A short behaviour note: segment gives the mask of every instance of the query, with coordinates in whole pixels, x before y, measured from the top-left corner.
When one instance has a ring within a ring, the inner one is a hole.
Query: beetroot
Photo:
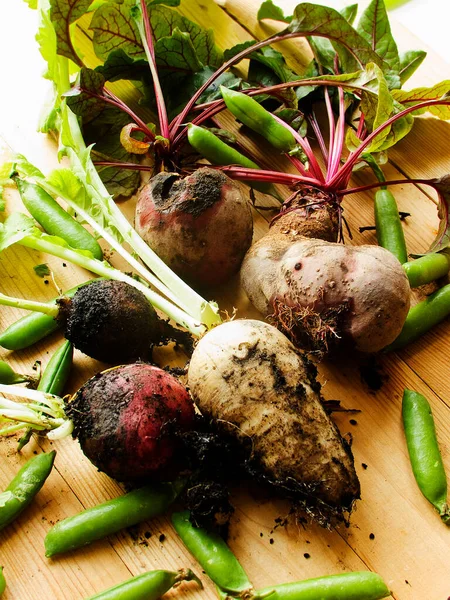
[[[58,301],[59,311],[57,318],[62,324],[67,338],[78,349],[92,358],[113,364],[118,364],[147,358],[152,344],[159,341],[160,329],[156,312],[141,291],[124,282],[112,280],[98,280],[78,289],[73,299],[65,298]]]
[[[251,243],[253,226],[250,206],[237,184],[219,171],[205,167],[184,178],[175,173],[163,172],[157,175],[140,191],[135,216],[135,228],[147,243],[167,265],[192,286],[202,288],[223,283],[238,271],[244,256]]]
[[[84,453],[92,463],[111,477],[120,481],[133,481],[151,478],[159,479],[169,477],[174,469],[178,446],[178,434],[190,428],[194,418],[194,405],[185,387],[174,377],[162,369],[143,363],[136,363],[107,370],[88,380],[68,403],[65,411],[74,423],[73,436],[77,438]]]

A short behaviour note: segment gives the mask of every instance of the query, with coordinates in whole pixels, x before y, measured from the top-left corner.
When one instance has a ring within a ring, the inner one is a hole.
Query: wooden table
[[[343,435],[351,432],[357,471],[361,481],[362,497],[348,527],[329,532],[311,523],[275,528],[275,519],[288,513],[287,503],[273,500],[268,494],[240,489],[233,494],[236,506],[229,543],[257,587],[352,570],[374,570],[384,578],[397,600],[445,600],[450,594],[450,532],[420,493],[411,472],[400,419],[401,394],[406,386],[424,393],[431,403],[445,464],[450,475],[450,383],[449,360],[450,322],[445,322],[400,353],[376,358],[384,383],[378,392],[371,391],[360,375],[368,357],[346,357],[337,362],[323,362],[319,370],[326,399],[340,399],[345,407],[361,410],[357,416],[343,413],[335,417]],[[16,522],[0,533],[0,564],[4,565],[8,585],[4,600],[81,599],[148,569],[191,567],[201,574],[201,569],[179,543],[167,516],[163,517],[51,561],[44,557],[43,540],[52,523],[122,493],[122,487],[97,470],[84,458],[76,442],[67,439],[51,444],[43,438],[35,438],[20,455],[15,452],[16,437],[0,440],[1,464],[0,487],[4,488],[19,468],[34,452],[57,448],[55,468],[35,501]],[[34,15],[24,6],[11,5],[7,10],[20,21],[24,37],[11,52],[22,50],[11,65],[6,59],[5,72],[17,73],[2,101],[7,108],[0,117],[0,130],[11,145],[47,171],[56,165],[55,146],[33,130],[44,87],[40,78],[42,62],[27,37],[34,28]],[[416,120],[412,133],[390,152],[386,173],[389,178],[438,176],[450,171],[450,123],[424,117]],[[86,279],[90,274],[22,247],[12,247],[0,257],[1,292],[45,300],[55,295],[54,289],[34,274],[33,265],[48,261],[63,290]],[[209,0],[184,1],[180,10],[204,26],[213,25],[218,45],[228,47],[244,39],[266,37],[277,26],[273,23],[256,23],[254,16],[257,0],[227,0],[224,10]],[[412,185],[397,186],[395,192],[400,209],[412,213],[404,227],[410,252],[425,251],[437,229],[436,206],[428,192]],[[376,243],[373,233],[358,234],[358,227],[373,223],[373,196],[371,192],[347,197],[343,206],[354,236],[350,244]],[[32,348],[17,353],[1,352],[0,357],[27,371],[38,358],[44,367],[54,349],[61,343],[61,334],[55,334]],[[258,316],[235,281],[214,294],[223,309],[238,308],[240,316]],[[409,86],[428,85],[450,76],[450,66],[431,53]],[[74,390],[103,365],[77,353],[68,389]],[[205,576],[203,592],[190,583],[175,593],[191,598],[215,598],[214,588]],[[282,48],[293,66],[306,63],[304,43],[289,42]],[[402,48],[421,47],[420,43],[398,25],[393,27]],[[254,211],[256,239],[267,230],[267,213]],[[0,308],[1,329],[19,317],[19,310]],[[355,182],[371,181],[368,172],[356,175]],[[130,218],[134,209],[131,201],[123,205]],[[17,201],[13,192],[7,193],[10,207]]]

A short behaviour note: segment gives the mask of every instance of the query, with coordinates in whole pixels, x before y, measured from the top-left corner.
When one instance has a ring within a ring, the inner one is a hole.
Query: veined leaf
[[[95,13],[91,22],[90,28],[94,33],[94,49],[98,57],[105,61],[112,51],[121,50],[134,59],[145,58],[145,53],[136,23],[131,15],[131,10],[135,5],[135,0],[109,0],[109,2],[99,7]],[[223,60],[223,56],[220,50],[216,47],[212,30],[205,30],[177,12],[159,4],[153,6],[149,5],[149,13],[151,24],[156,42],[155,49],[157,60],[160,58],[157,49],[159,39],[176,37],[174,41],[180,43],[180,37],[177,31],[189,34],[199,67],[203,65],[219,66]],[[173,64],[168,58],[167,43],[160,45],[163,54],[160,61],[165,65],[175,69],[179,67],[180,57],[172,53]],[[192,65],[191,59],[186,59],[187,63]]]
[[[337,52],[346,71],[356,70],[372,62],[382,67],[383,61],[367,42],[348,22],[338,11],[324,6],[307,3],[301,3],[295,8],[293,19],[285,31],[287,33],[299,33],[308,36],[315,36],[329,38]]]
[[[342,8],[340,11],[343,17],[352,25],[356,17],[358,9],[358,4],[351,4],[353,5],[348,5]]]
[[[106,81],[114,82],[120,80],[141,81],[146,78],[150,79],[149,65],[146,59],[139,59],[136,60],[129,56],[121,49],[113,51],[109,54],[104,64],[96,67],[95,71],[101,73]]]
[[[389,84],[390,89],[400,88],[401,85],[399,73],[400,69],[400,61],[396,43],[392,35],[384,0],[372,0],[363,13],[358,23],[357,30],[360,34],[370,45],[373,50],[383,59],[386,66],[383,70],[385,77]]]
[[[70,27],[89,10],[91,0],[50,0],[50,17],[56,33],[57,43],[57,50],[58,54],[67,57],[80,66],[81,62],[73,46],[70,33]]]
[[[434,187],[438,193],[439,198],[438,211],[439,220],[440,220],[437,236],[427,251],[427,253],[438,252],[449,248],[450,244],[450,174],[447,174],[442,177],[428,180],[428,183]]]
[[[257,16],[257,20],[271,19],[288,23],[292,21],[293,16],[285,16],[283,10],[274,4],[272,0],[265,0],[261,5],[258,11]]]
[[[36,226],[34,220],[24,214],[19,212],[15,212],[8,216],[4,223],[0,225],[0,252],[30,235],[36,235],[41,233],[39,229]]]
[[[83,117],[83,121],[86,123],[96,118],[104,110],[105,104],[103,97],[104,84],[105,82],[103,75],[97,71],[86,68],[82,68],[75,84],[70,90],[63,95],[66,99],[66,103],[75,114]]]
[[[238,54],[244,50],[256,44],[256,40],[249,40],[238,44],[224,51],[224,61],[227,62],[233,58]]]
[[[200,61],[197,55],[189,34],[181,31],[176,27],[171,36],[158,39],[155,45],[156,62],[158,66],[170,68],[188,72],[197,72],[204,66]]]
[[[400,55],[400,68],[399,72],[400,80],[402,85],[408,80],[422,63],[425,58],[427,54],[424,50],[412,50],[404,53]]]
[[[376,90],[376,96],[366,91],[362,93],[361,103],[360,107],[365,119],[365,123],[369,132],[372,132],[389,119],[393,112],[394,108],[394,101],[389,91],[387,82],[380,68],[375,65],[370,65],[370,69],[374,75],[374,82],[372,85],[368,84],[368,89]],[[372,152],[376,151],[381,147],[383,142],[389,134],[390,129],[386,127],[373,141],[367,152]]]
[[[422,87],[414,89],[410,91],[398,90],[393,90],[393,97],[406,108],[425,101],[432,100],[438,100],[443,99],[443,97],[450,94],[450,80],[445,80],[430,88]],[[450,119],[450,106],[446,105],[441,106],[430,106],[413,112],[412,114],[417,115],[428,112],[441,119],[446,120]]]

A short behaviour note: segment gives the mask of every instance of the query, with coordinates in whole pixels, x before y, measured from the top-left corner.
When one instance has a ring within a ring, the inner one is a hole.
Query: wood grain
[[[335,418],[343,434],[352,434],[355,459],[363,493],[349,527],[330,532],[311,523],[301,526],[291,521],[287,527],[276,527],[275,518],[287,516],[290,507],[258,487],[241,487],[232,493],[236,506],[229,543],[257,587],[345,571],[368,569],[378,572],[387,582],[396,600],[444,600],[450,593],[449,547],[450,533],[420,493],[412,476],[403,436],[400,416],[401,396],[405,386],[426,394],[432,406],[445,465],[450,474],[450,372],[447,367],[450,336],[450,325],[447,321],[399,354],[377,357],[377,365],[384,381],[380,391],[371,391],[361,377],[361,370],[370,362],[366,356],[343,357],[320,364],[320,377],[326,399],[340,399],[344,406],[362,411],[357,414],[338,413]],[[53,522],[122,493],[121,486],[96,470],[80,452],[77,442],[67,439],[52,444],[43,438],[37,438],[19,455],[15,452],[16,438],[0,439],[1,456],[0,487],[5,487],[18,469],[33,452],[57,448],[55,469],[34,502],[13,525],[0,533],[0,561],[4,566],[8,585],[4,600],[81,599],[147,569],[191,567],[201,574],[201,569],[178,541],[167,515],[60,558],[44,559],[43,538]],[[410,135],[390,152],[390,161],[385,170],[388,178],[436,177],[450,171],[449,124],[425,117],[418,119]],[[61,288],[66,289],[90,276],[84,271],[25,248],[12,247],[0,256],[1,292],[44,300],[55,296],[55,289],[34,274],[33,265],[48,261]],[[256,0],[227,0],[223,9],[209,0],[195,0],[181,4],[184,14],[208,28],[212,23],[218,44],[224,48],[253,37],[258,40],[279,28],[277,24],[255,22]],[[400,209],[412,213],[404,227],[410,252],[424,251],[435,235],[438,220],[433,195],[407,183],[394,189]],[[57,164],[55,144],[34,132],[28,121],[25,129],[5,126],[10,145],[25,153],[47,172]],[[375,243],[372,232],[359,233],[358,227],[373,224],[373,192],[348,195],[343,206],[354,237],[346,243]],[[32,348],[14,353],[2,351],[0,357],[27,371],[37,358],[45,365],[62,339],[59,332]],[[225,311],[237,308],[240,316],[259,317],[240,288],[237,278],[222,289],[211,291]],[[412,86],[427,85],[450,76],[450,67],[431,54],[424,68],[414,75]],[[76,352],[74,370],[67,389],[72,392],[103,365]],[[264,163],[291,171],[291,167],[254,136],[249,136],[248,149]],[[292,41],[282,46],[293,69],[303,69],[309,57],[302,41]],[[201,592],[191,583],[169,595],[183,594],[188,598],[215,598],[214,587],[202,576],[205,587]],[[271,212],[254,210],[255,240],[265,233]],[[420,47],[420,43],[399,25],[394,28],[402,47]],[[0,328],[4,328],[22,313],[16,309],[0,308]],[[42,62],[30,53],[30,70],[38,82]],[[117,84],[114,91],[131,99],[133,90],[128,84]],[[368,173],[362,172],[354,176],[355,186],[373,181]],[[78,33],[82,52],[89,34],[86,22]],[[8,193],[8,211],[19,204],[14,191]],[[258,195],[258,204],[277,207],[277,201]],[[121,205],[128,217],[132,220],[133,200]],[[221,118],[226,127],[236,127],[232,118],[225,113]]]

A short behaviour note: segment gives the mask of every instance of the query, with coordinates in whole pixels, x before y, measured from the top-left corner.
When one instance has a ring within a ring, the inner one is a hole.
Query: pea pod
[[[431,408],[426,398],[418,392],[407,389],[403,393],[402,408],[402,415],[408,451],[414,476],[423,495],[438,511],[443,521],[450,526],[450,512],[447,502],[447,481],[443,463],[437,440]]]
[[[6,586],[6,581],[3,572],[3,568],[4,567],[0,566],[0,596],[2,595],[5,590]]]
[[[22,467],[6,489],[0,496],[0,530],[12,522],[31,502],[45,482],[52,469],[56,452],[43,453],[33,457]]]
[[[38,384],[37,389],[43,392],[61,396],[70,373],[73,359],[73,346],[67,339],[63,344],[53,355],[45,369]],[[32,434],[32,429],[30,426],[19,440],[18,446],[19,453],[25,445],[29,442]]]
[[[33,376],[21,374],[14,371],[9,364],[4,361],[0,361],[0,383],[2,384],[9,385],[28,382],[36,384],[37,378]]]
[[[399,216],[398,207],[394,196],[388,189],[379,189],[375,195],[375,202],[374,206],[375,214],[376,232],[378,243],[380,246],[390,251],[402,264],[407,262],[408,258],[405,240],[401,221]]]
[[[220,589],[236,596],[244,597],[252,594],[253,587],[242,567],[223,539],[217,534],[193,526],[189,518],[189,510],[172,514],[172,522],[176,531],[187,548],[200,564],[206,573]]]
[[[187,126],[189,143],[205,158],[215,165],[239,165],[251,169],[259,169],[258,165],[235,149],[229,146],[210,131],[202,127],[189,123]],[[270,194],[279,197],[273,185],[269,183],[252,181],[250,186],[266,194]]]
[[[384,351],[398,350],[410,343],[414,341],[434,326],[440,322],[450,314],[450,283],[435,292],[422,301],[417,304],[410,309],[402,329],[399,335]]]
[[[418,258],[414,261],[406,262],[403,267],[408,278],[411,288],[415,288],[426,284],[445,276],[449,272],[450,266],[450,261],[447,254],[443,253],[430,253]]]
[[[53,317],[43,313],[32,312],[11,324],[4,332],[0,334],[0,346],[9,350],[20,350],[29,347],[55,331],[59,328],[59,324]],[[69,290],[62,295],[71,298],[81,286],[89,284],[92,280],[89,280]],[[48,303],[56,305],[57,297]]]
[[[101,247],[93,236],[78,222],[68,213],[41,187],[16,177],[15,180],[23,203],[29,212],[48,234],[60,237],[65,240],[73,248],[90,251],[96,259],[103,260],[103,253]]]
[[[177,572],[173,572],[161,570],[151,571],[137,576],[89,598],[88,600],[157,600],[174,586],[183,581],[196,581],[202,587],[203,587],[197,576],[189,569],[184,569]]]
[[[253,98],[240,92],[221,86],[221,93],[227,107],[236,118],[251,129],[265,138],[273,146],[282,152],[288,152],[292,150],[296,147],[296,142],[294,137],[291,132],[274,118],[272,114]]]
[[[177,483],[171,484],[167,483],[159,486],[149,485],[132,491],[124,495],[88,509],[57,523],[47,534],[45,541],[45,555],[49,557],[76,549],[124,529],[163,513],[181,490],[181,484]]]
[[[40,391],[51,394],[61,396],[70,373],[73,359],[73,346],[67,339],[53,355],[47,365],[43,373],[37,388]]]
[[[390,592],[383,580],[378,574],[367,571],[361,571],[321,577],[290,583],[278,585],[258,591],[259,595],[268,594],[271,590],[270,600],[378,600],[389,596]]]

